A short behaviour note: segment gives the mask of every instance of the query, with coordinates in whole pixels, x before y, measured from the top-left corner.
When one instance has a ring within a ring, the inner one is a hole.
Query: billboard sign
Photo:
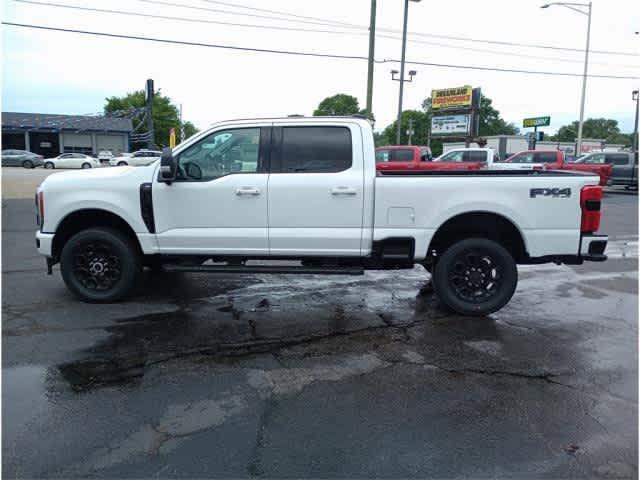
[[[464,86],[460,87],[443,89],[434,89],[431,93],[432,111],[447,110],[451,110],[455,109],[462,110],[472,108],[472,92],[473,90],[471,86]]]
[[[466,136],[470,134],[471,118],[471,113],[465,114],[445,115],[433,116],[431,122],[431,132],[432,136]]]
[[[550,116],[544,116],[542,117],[525,118],[523,121],[523,128],[532,128],[542,126],[550,126]]]

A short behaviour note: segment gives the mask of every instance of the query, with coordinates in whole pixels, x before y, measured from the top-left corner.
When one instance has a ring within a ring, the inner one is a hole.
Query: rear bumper
[[[604,254],[608,240],[608,235],[584,235],[581,237],[580,252],[579,256],[583,258],[586,261],[606,261],[608,257]]]
[[[549,255],[538,257],[530,257],[519,263],[528,264],[537,264],[550,263],[574,265],[580,265],[587,261],[603,262],[607,260],[607,256],[604,254],[608,240],[608,235],[582,235],[580,241],[579,253],[575,255]]]

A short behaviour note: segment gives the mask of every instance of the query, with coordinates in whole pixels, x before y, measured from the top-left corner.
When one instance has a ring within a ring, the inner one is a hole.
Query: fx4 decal
[[[560,198],[569,198],[571,195],[571,188],[531,188],[530,191],[530,197],[535,198],[541,196],[545,197]]]

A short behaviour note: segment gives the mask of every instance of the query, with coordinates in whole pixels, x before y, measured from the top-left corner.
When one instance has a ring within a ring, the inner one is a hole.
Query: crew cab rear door
[[[269,255],[314,256],[359,256],[361,252],[361,239],[363,223],[363,202],[364,182],[362,134],[359,125],[348,121],[328,124],[324,122],[290,123],[284,121],[274,123],[272,142],[271,161],[268,190]]]

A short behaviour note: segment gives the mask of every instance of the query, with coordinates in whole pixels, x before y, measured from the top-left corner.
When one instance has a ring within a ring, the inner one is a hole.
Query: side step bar
[[[361,267],[314,267],[292,266],[281,266],[259,265],[252,266],[234,265],[209,265],[187,266],[169,264],[166,264],[161,267],[165,272],[188,272],[211,273],[260,273],[283,274],[320,274],[325,275],[329,274],[346,275],[363,275],[365,270]]]

